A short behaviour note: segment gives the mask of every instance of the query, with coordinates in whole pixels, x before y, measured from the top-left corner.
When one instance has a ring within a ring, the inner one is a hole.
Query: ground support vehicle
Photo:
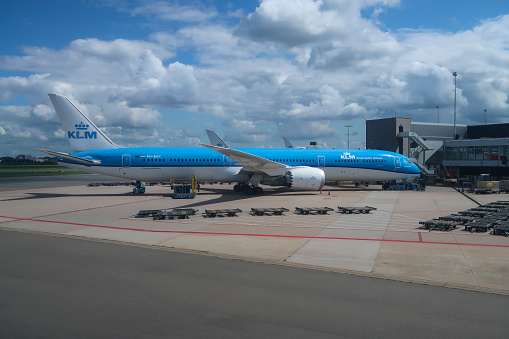
[[[408,190],[425,191],[425,186],[419,183],[392,183],[394,184],[388,183],[384,183],[381,187],[385,190]]]
[[[509,180],[499,180],[499,188],[500,192],[504,192],[509,193]]]
[[[462,224],[469,222],[472,222],[477,219],[474,217],[463,215],[459,215],[451,214],[453,215],[443,216],[438,218],[439,220],[450,221],[454,221],[459,223]]]
[[[141,210],[135,215],[135,218],[137,218],[152,217],[162,212],[162,210]]]
[[[500,193],[499,185],[499,181],[478,181],[476,185],[475,192],[477,194],[479,194]]]
[[[434,220],[420,221],[419,224],[424,225],[419,228],[429,229],[427,230],[431,231],[433,230],[444,231],[451,231],[451,230],[456,228],[459,223],[460,222],[454,221],[449,221],[436,219],[432,219]]]
[[[164,219],[172,220],[176,218],[179,219],[189,219],[190,214],[191,215],[195,215],[198,210],[192,209],[173,209],[170,211],[159,211],[157,214],[153,215],[153,220],[166,220]]]
[[[366,214],[373,210],[377,210],[375,209],[377,208],[368,206],[362,207],[344,207],[338,206],[338,212],[342,213],[346,213],[350,214],[355,213],[362,213]]]
[[[509,223],[503,223],[505,224],[497,225],[493,226],[493,229],[491,234],[496,235],[502,235],[509,236]]]
[[[486,232],[494,226],[494,222],[487,220],[480,219],[473,222],[466,223],[464,226],[464,230],[467,231],[471,233],[478,232]]]
[[[251,208],[252,213],[255,215],[261,216],[266,214],[281,215],[284,213],[282,212],[287,212],[290,210],[289,209],[281,207],[282,208]]]
[[[295,207],[297,214],[302,214],[307,215],[311,213],[311,212],[315,212],[312,214],[327,214],[328,211],[333,211],[334,209],[327,207]]]
[[[175,199],[191,199],[196,197],[197,192],[199,189],[199,185],[195,176],[192,176],[191,180],[187,179],[170,179],[170,185],[174,192],[172,196]]]
[[[204,216],[210,217],[223,216],[227,215],[225,216],[231,217],[236,216],[237,213],[241,213],[243,211],[239,209],[215,209],[213,210],[205,210]]]

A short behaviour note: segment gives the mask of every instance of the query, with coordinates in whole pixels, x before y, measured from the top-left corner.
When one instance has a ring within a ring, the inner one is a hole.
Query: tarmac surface
[[[379,188],[328,187],[321,192],[298,192],[268,188],[263,196],[249,196],[233,192],[231,185],[203,185],[196,199],[171,199],[168,186],[148,186],[145,195],[130,195],[131,187],[121,186],[87,187],[86,182],[113,182],[112,178],[93,175],[77,175],[47,178],[0,179],[0,256],[0,335],[7,337],[168,337],[240,337],[378,337],[399,336],[428,337],[432,333],[442,336],[480,337],[505,337],[509,328],[506,317],[509,301],[509,237],[479,233],[468,233],[459,229],[443,232],[419,229],[419,222],[464,210],[489,201],[509,200],[509,194],[466,196],[449,187],[428,187],[426,191],[384,191]],[[177,207],[199,209],[197,215],[181,220],[157,220],[133,217],[141,209],[171,209]],[[239,216],[209,218],[202,215],[205,209],[240,208]],[[252,207],[284,207],[290,210],[282,215],[255,216],[250,211]],[[337,212],[337,206],[372,206],[378,209],[368,214],[342,214]],[[325,215],[297,215],[294,207],[330,207],[336,210]]]
[[[400,337],[423,338],[506,338],[509,328],[506,315],[509,303],[506,296],[328,272],[176,252],[67,238],[0,230],[0,316],[0,337],[5,338],[372,338],[396,338]]]
[[[320,269],[482,291],[509,294],[509,237],[465,232],[461,228],[446,232],[419,230],[419,221],[435,218],[478,206],[475,202],[452,188],[428,186],[426,192],[408,191],[382,191],[378,185],[366,188],[342,187],[327,187],[321,192],[294,192],[278,188],[268,188],[262,196],[252,196],[234,192],[231,185],[203,185],[196,199],[171,199],[171,188],[164,186],[147,186],[147,193],[143,195],[130,195],[131,187],[121,186],[86,187],[82,182],[112,182],[112,178],[81,174],[74,179],[80,185],[66,186],[73,181],[63,182],[58,179],[43,181],[36,177],[18,181],[14,190],[11,181],[4,179],[0,182],[0,227],[36,232],[52,233],[62,236],[87,238],[192,251],[227,257]],[[187,219],[161,220],[133,217],[139,210],[150,209],[168,210],[176,207],[198,209],[198,214]],[[202,213],[207,209],[219,209],[237,208],[243,211],[234,217],[207,218]],[[372,206],[378,209],[367,214],[342,214],[337,212],[337,206]],[[280,216],[271,215],[255,216],[250,212],[252,208],[283,207],[290,210]],[[314,214],[300,215],[295,213],[295,207],[330,207],[336,210],[325,215]],[[470,195],[481,203],[509,199],[507,194]]]

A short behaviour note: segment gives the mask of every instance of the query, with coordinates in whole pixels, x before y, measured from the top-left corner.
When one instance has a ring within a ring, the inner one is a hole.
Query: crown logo
[[[79,124],[75,124],[75,128],[78,130],[87,130],[89,126],[87,123],[86,125],[82,122]]]

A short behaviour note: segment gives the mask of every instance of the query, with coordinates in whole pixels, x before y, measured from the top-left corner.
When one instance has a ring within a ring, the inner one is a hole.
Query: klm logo
[[[73,139],[97,139],[97,132],[90,132],[88,131],[89,125],[82,122],[79,124],[75,124],[76,131],[68,131],[68,138]]]
[[[351,153],[347,152],[344,153],[344,154],[340,156],[341,158],[341,159],[345,160],[349,160],[356,159],[355,155],[351,155]]]

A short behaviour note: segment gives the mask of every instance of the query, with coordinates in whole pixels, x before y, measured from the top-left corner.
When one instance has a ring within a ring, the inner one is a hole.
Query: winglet
[[[206,132],[207,134],[211,145],[219,146],[220,147],[229,148],[229,146],[219,137],[218,137],[216,133],[212,130],[207,129]]]

